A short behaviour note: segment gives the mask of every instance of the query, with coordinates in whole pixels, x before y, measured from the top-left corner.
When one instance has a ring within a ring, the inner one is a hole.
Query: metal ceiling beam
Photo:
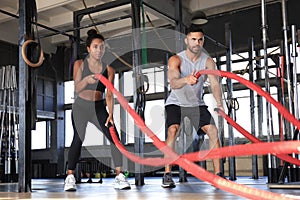
[[[38,23],[36,23],[36,25],[43,28],[51,31],[55,33],[55,35],[59,34],[64,35],[70,37],[72,37],[72,35],[68,34],[63,31],[60,31],[53,28],[51,28],[45,25]],[[7,15],[15,18],[18,19],[20,18],[20,16],[13,14],[4,10],[0,9],[0,12]]]
[[[104,20],[96,23],[88,24],[90,25],[81,26],[75,29],[73,28],[74,29],[70,29],[63,31],[62,31],[59,33],[56,32],[54,33],[42,36],[40,37],[43,38],[50,37],[61,33],[65,33],[70,32],[75,30],[79,30],[95,26],[109,23],[120,20],[126,19],[132,17],[129,15],[126,15],[118,17],[112,19]]]
[[[146,6],[150,8],[155,11],[161,15],[165,17],[166,20],[173,21],[175,22],[176,20],[176,12],[174,12],[176,9],[177,4],[176,1],[172,0],[156,1],[158,0],[144,0],[143,3]],[[182,19],[182,24],[185,26],[189,26],[190,24],[191,15],[190,11],[186,8],[182,6],[181,5]],[[182,3],[184,3],[183,0]]]
[[[130,3],[130,0],[120,0],[116,1],[110,2],[93,7],[88,8],[76,11],[74,11],[74,16],[77,16],[79,18],[83,17],[85,15],[91,14],[97,12],[99,12],[105,10],[110,9],[121,6],[125,5]]]

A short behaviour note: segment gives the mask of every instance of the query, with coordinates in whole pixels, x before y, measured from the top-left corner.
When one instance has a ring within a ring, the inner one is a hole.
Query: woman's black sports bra
[[[106,87],[105,86],[102,82],[98,80],[98,82],[94,84],[88,84],[85,89],[86,90],[94,90],[99,91],[103,93],[104,92]],[[88,65],[87,59],[84,59],[84,64],[82,74],[82,79],[87,76],[94,74],[94,73],[91,72]],[[102,62],[102,70],[101,74],[106,78],[108,78],[107,64],[106,66],[106,64]]]

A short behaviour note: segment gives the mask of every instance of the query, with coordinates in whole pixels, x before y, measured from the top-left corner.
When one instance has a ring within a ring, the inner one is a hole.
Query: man
[[[204,34],[202,29],[192,24],[188,30],[185,40],[186,48],[187,49],[171,57],[168,62],[168,78],[170,82],[171,92],[165,103],[166,114],[166,118],[168,129],[168,135],[166,143],[170,148],[174,149],[175,140],[176,140],[180,124],[182,119],[187,116],[196,130],[198,134],[206,134],[209,136],[210,144],[210,148],[219,148],[220,146],[218,135],[218,131],[213,119],[203,100],[203,85],[207,78],[208,78],[212,92],[217,104],[218,108],[223,110],[222,99],[222,94],[217,75],[200,76],[199,80],[195,77],[195,73],[200,70],[209,69],[213,70],[216,69],[216,65],[212,58],[207,55],[203,50],[204,38]],[[170,165],[166,165],[161,187],[168,188],[172,188],[176,186],[172,178]],[[220,170],[220,163],[219,159],[213,159],[214,173],[222,177],[224,177]],[[169,155],[165,155],[166,158]]]

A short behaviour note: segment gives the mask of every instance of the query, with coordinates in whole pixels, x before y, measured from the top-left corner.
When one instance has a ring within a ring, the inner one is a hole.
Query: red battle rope
[[[237,130],[241,133],[252,142],[255,143],[262,143],[266,144],[267,143],[263,142],[251,134],[238,124],[231,118],[227,115],[226,115],[224,111],[218,109],[218,111],[217,111],[223,118],[227,120],[229,124],[230,124]],[[300,166],[300,160],[297,159],[287,155],[283,155],[277,154],[276,156],[281,159],[293,164]],[[299,145],[299,141],[295,141],[298,143]]]
[[[283,142],[257,143],[253,144],[246,144],[248,148],[245,148],[245,144],[241,145],[229,146],[208,150],[203,150],[196,152],[181,155],[180,158],[185,158],[191,161],[201,161],[210,159],[214,159],[235,156],[258,155],[265,155],[270,153],[277,154],[281,154],[298,153],[300,149],[299,141],[285,141]],[[168,164],[176,164],[173,159],[167,158],[142,158],[130,152],[123,146],[118,138],[114,128],[111,125],[110,132],[112,136],[113,140],[115,144],[122,153],[126,155],[126,157],[135,162],[137,162],[140,164],[152,166],[162,166]]]
[[[117,91],[114,87],[105,77],[100,74],[94,76],[101,81],[107,88],[112,91],[117,98],[122,107],[132,116],[136,125],[149,137],[153,140],[153,144],[161,151],[166,155],[168,155],[169,161],[172,161],[180,166],[187,171],[188,171],[196,177],[213,185],[225,191],[227,191],[237,195],[252,199],[297,199],[297,196],[278,194],[270,192],[249,187],[244,185],[238,184],[228,180],[215,175],[205,170],[188,159],[182,158],[171,149],[163,142],[147,127],[145,123],[141,118],[130,106],[126,100],[121,93]],[[110,128],[110,131],[113,133],[114,128]]]
[[[249,88],[255,91],[260,95],[266,98],[269,102],[275,106],[282,115],[284,117],[288,120],[299,130],[300,126],[300,121],[297,120],[281,103],[272,98],[270,94],[264,91],[261,87],[256,84],[255,84],[248,80],[244,79],[244,78],[232,73],[224,71],[218,70],[201,70],[196,73],[195,77],[199,78],[200,76],[204,74],[220,76],[221,77],[225,77],[236,80]]]

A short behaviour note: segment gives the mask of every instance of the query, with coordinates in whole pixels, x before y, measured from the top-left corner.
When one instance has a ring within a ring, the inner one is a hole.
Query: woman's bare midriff
[[[98,101],[103,99],[103,93],[99,91],[91,90],[85,90],[81,91],[78,95],[80,98],[90,101]]]

